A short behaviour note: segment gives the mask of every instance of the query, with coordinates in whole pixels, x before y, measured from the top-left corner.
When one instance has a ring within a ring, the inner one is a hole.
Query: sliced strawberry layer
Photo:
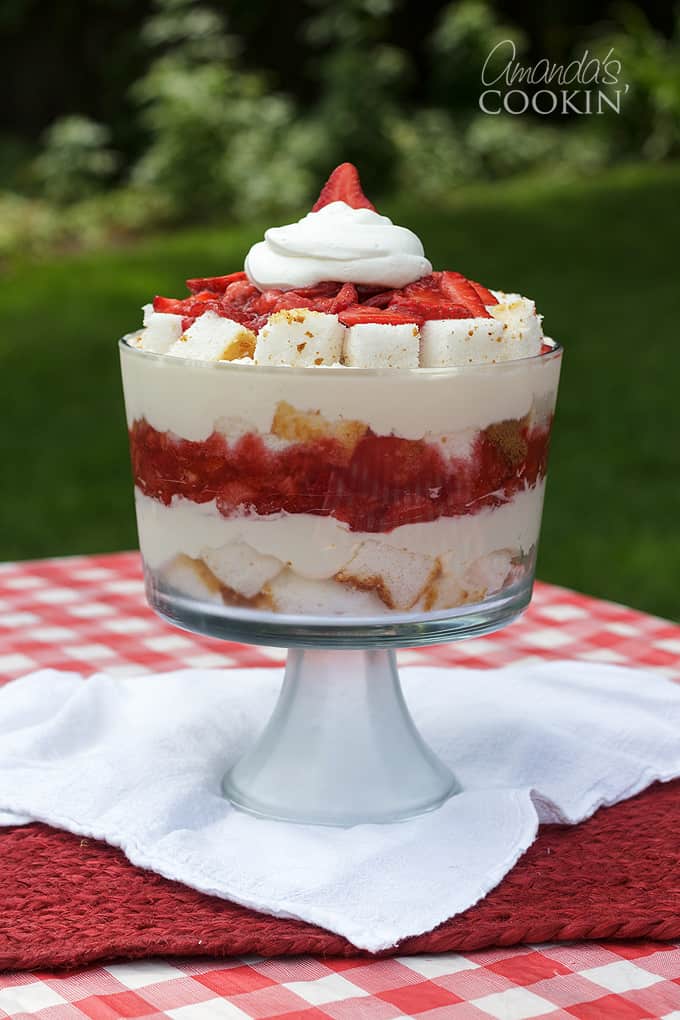
[[[246,301],[259,295],[260,291],[246,279],[230,282],[222,293],[222,299],[223,303],[229,302],[241,306],[245,306]]]
[[[304,308],[339,315],[345,325],[364,323],[404,324],[411,323],[421,324],[427,320],[478,317],[490,317],[485,305],[497,303],[492,294],[481,285],[469,280],[458,272],[444,271],[432,273],[400,289],[385,290],[378,287],[328,281],[286,291],[275,289],[261,291],[249,282],[244,271],[216,277],[189,279],[187,285],[192,293],[187,298],[179,299],[156,296],[152,304],[156,311],[182,315],[185,320],[195,319],[208,310],[232,319],[256,331],[277,311]],[[355,169],[349,164],[343,164],[332,175],[322,195],[333,196],[346,186],[353,188]],[[353,201],[360,201],[363,196],[354,194]],[[327,197],[327,201],[335,201],[336,197]]]
[[[334,169],[321,191],[318,199],[312,208],[313,213],[333,202],[342,201],[354,209],[365,208],[375,211],[375,207],[367,198],[363,192],[358,171],[354,165],[348,162],[340,165]]]
[[[229,284],[234,281],[246,280],[246,272],[239,271],[222,276],[202,278],[186,279],[186,285],[188,290],[193,293],[208,290],[219,294],[223,293]]]
[[[353,305],[339,313],[339,318],[342,323],[347,326],[370,323],[396,325],[415,324],[422,322],[422,317],[415,313],[403,313],[389,309],[383,309],[371,307],[364,305]]]
[[[215,499],[220,513],[228,518],[249,509],[261,514],[302,513],[333,517],[359,532],[387,532],[403,524],[431,521],[441,517],[472,515],[507,502],[518,492],[532,486],[546,474],[550,424],[530,430],[524,422],[502,422],[479,433],[469,458],[444,457],[439,447],[424,441],[377,435],[368,430],[351,451],[333,437],[323,437],[274,450],[267,447],[260,436],[249,433],[230,445],[220,432],[201,442],[178,440],[172,433],[156,431],[145,419],[135,422],[129,434],[135,482],[147,496],[169,505],[175,495],[201,504]]]
[[[286,309],[305,308],[313,310],[318,302],[328,302],[332,299],[326,298],[319,298],[315,299],[295,291],[286,291],[279,294],[273,301],[272,310],[274,312]]]
[[[329,281],[324,281],[307,287],[296,288],[296,292],[312,299],[333,297],[337,295],[343,284],[339,282]]]
[[[153,298],[153,305],[154,311],[185,315],[196,315],[201,314],[200,309],[217,308],[219,304],[219,298],[217,294],[206,290],[181,300],[174,299],[157,296]]]
[[[423,322],[433,320],[468,318],[472,317],[470,309],[464,305],[451,303],[444,299],[424,301],[394,298],[387,311],[398,313],[409,317],[411,321]]]
[[[331,300],[331,304],[328,310],[330,313],[337,314],[345,310],[358,303],[358,296],[356,287],[350,283],[345,283],[335,297]]]
[[[452,302],[466,306],[469,310],[472,317],[490,317],[490,313],[486,310],[484,302],[477,292],[472,283],[459,273],[451,271],[444,271],[438,274],[442,293]]]
[[[461,276],[461,285],[457,290],[447,284],[446,273],[435,272],[408,285],[401,290],[394,291],[388,307],[403,314],[416,314],[423,321],[438,319],[449,319],[464,318],[489,315],[477,295],[471,287],[466,287],[467,281]]]
[[[380,308],[387,308],[399,291],[391,290],[387,291],[383,291],[365,299],[362,303],[366,306]]]
[[[434,272],[414,281],[406,285],[402,288],[394,291],[394,295],[401,295],[411,298],[421,297],[426,298],[427,296],[435,294],[441,296],[441,289],[440,278],[441,274]]]
[[[168,298],[156,295],[153,299],[153,308],[156,312],[172,314],[184,314],[184,301],[179,299]]]
[[[474,281],[469,281],[486,307],[487,306],[498,304],[498,299],[484,286]]]

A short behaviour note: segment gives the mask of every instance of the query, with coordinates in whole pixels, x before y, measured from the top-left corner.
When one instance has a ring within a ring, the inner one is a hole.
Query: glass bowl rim
[[[161,364],[179,363],[209,371],[241,371],[245,373],[256,371],[259,376],[265,373],[276,373],[284,376],[299,375],[331,378],[378,377],[405,377],[426,378],[467,375],[471,373],[516,369],[534,364],[550,362],[561,358],[564,349],[561,344],[549,337],[543,338],[543,343],[552,345],[550,350],[526,357],[500,362],[429,368],[396,369],[392,368],[357,368],[346,366],[311,366],[261,365],[223,361],[207,361],[191,358],[170,358],[166,355],[143,350],[132,345],[131,339],[139,335],[138,331],[124,335],[118,342],[120,350],[137,357]]]

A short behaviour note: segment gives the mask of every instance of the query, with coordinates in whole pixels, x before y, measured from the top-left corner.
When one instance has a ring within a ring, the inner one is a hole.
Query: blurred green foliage
[[[526,34],[518,26],[504,23],[497,17],[490,4],[482,0],[465,0],[461,3],[450,3],[443,11],[429,41],[429,50],[431,59],[430,92],[436,104],[448,110],[464,114],[476,109],[480,90],[480,78],[482,67],[492,49],[506,39],[513,39],[518,57],[523,56],[527,48]]]
[[[42,152],[34,162],[34,171],[45,198],[59,204],[67,204],[102,190],[110,181],[117,167],[119,157],[110,147],[110,130],[105,126],[94,122],[82,116],[71,115],[57,119],[46,132]]]
[[[612,48],[622,65],[624,79],[630,83],[630,95],[622,105],[620,115],[608,124],[608,134],[617,153],[636,157],[640,155],[651,160],[658,160],[680,153],[680,6],[676,8],[673,33],[668,40],[656,32],[640,8],[630,3],[619,5],[619,29],[596,41],[600,52]]]
[[[75,113],[56,120],[45,134],[38,157],[29,162],[21,145],[10,146],[4,158],[15,166],[0,166],[10,186],[0,194],[0,256],[57,247],[94,246],[164,225],[282,215],[307,203],[334,164],[348,159],[359,164],[367,192],[377,197],[401,189],[418,193],[422,202],[446,203],[465,182],[505,178],[535,170],[558,175],[591,173],[604,166],[632,159],[660,160],[680,155],[680,14],[670,37],[659,33],[636,6],[617,7],[615,19],[586,32],[569,55],[576,58],[587,48],[603,57],[612,47],[621,65],[621,81],[629,86],[619,114],[565,118],[482,114],[478,105],[482,64],[497,42],[512,38],[519,58],[529,59],[527,33],[498,16],[488,0],[460,0],[442,7],[424,43],[424,58],[417,63],[394,31],[402,4],[396,0],[307,0],[296,38],[281,41],[299,53],[301,73],[311,85],[305,98],[277,87],[269,72],[245,61],[244,43],[217,7],[193,0],[153,0],[153,10],[141,28],[139,43],[147,56],[129,93],[139,151],[118,147],[110,128]]]
[[[295,107],[288,97],[270,92],[264,74],[242,71],[235,62],[236,43],[228,34],[221,16],[188,0],[160,0],[157,13],[145,24],[144,37],[157,54],[145,75],[134,85],[133,96],[139,105],[140,120],[147,133],[148,147],[132,169],[132,183],[166,194],[176,217],[214,218],[215,212],[248,210],[249,217],[294,206],[302,202],[312,183],[296,152],[307,147],[304,126],[297,123]]]
[[[360,165],[365,188],[370,191],[383,193],[390,188],[398,155],[391,127],[400,117],[400,107],[407,81],[412,72],[407,53],[389,41],[389,17],[395,6],[394,0],[350,0],[340,5],[335,0],[314,0],[315,14],[306,22],[304,36],[315,53],[314,64],[318,98],[307,114],[319,140],[317,152],[309,155],[317,176],[325,176],[328,169],[346,160]]]

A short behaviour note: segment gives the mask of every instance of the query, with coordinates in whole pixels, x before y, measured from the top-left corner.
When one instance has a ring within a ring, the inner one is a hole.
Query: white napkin
[[[402,681],[409,706],[426,739],[458,776],[466,790],[433,813],[398,824],[335,829],[260,820],[233,809],[219,794],[223,774],[254,738],[268,717],[282,679],[280,670],[186,670],[164,675],[118,678],[98,674],[86,682],[75,674],[39,671],[0,690],[0,811],[3,825],[34,819],[121,847],[131,862],[196,888],[274,915],[295,917],[324,926],[370,952],[386,949],[405,937],[425,932],[475,903],[500,881],[535,838],[539,821],[579,822],[599,808],[637,793],[655,780],[668,780],[680,774],[680,688],[660,676],[622,668],[570,662],[551,663],[489,671],[413,668],[403,670]]]

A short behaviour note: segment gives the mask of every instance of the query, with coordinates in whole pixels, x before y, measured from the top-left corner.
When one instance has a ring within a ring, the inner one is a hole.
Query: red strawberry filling
[[[215,500],[225,518],[249,511],[265,514],[284,512],[330,516],[347,523],[352,531],[387,532],[402,524],[431,521],[440,517],[467,515],[504,504],[517,492],[532,486],[546,474],[550,423],[531,429],[522,421],[501,422],[479,433],[469,458],[443,457],[440,448],[424,441],[377,435],[369,430],[351,451],[332,436],[296,443],[275,451],[268,449],[257,434],[247,434],[231,445],[219,432],[200,442],[179,439],[171,433],[156,431],[144,418],[129,430],[134,480],[144,494],[169,506],[174,495],[199,503]]]

